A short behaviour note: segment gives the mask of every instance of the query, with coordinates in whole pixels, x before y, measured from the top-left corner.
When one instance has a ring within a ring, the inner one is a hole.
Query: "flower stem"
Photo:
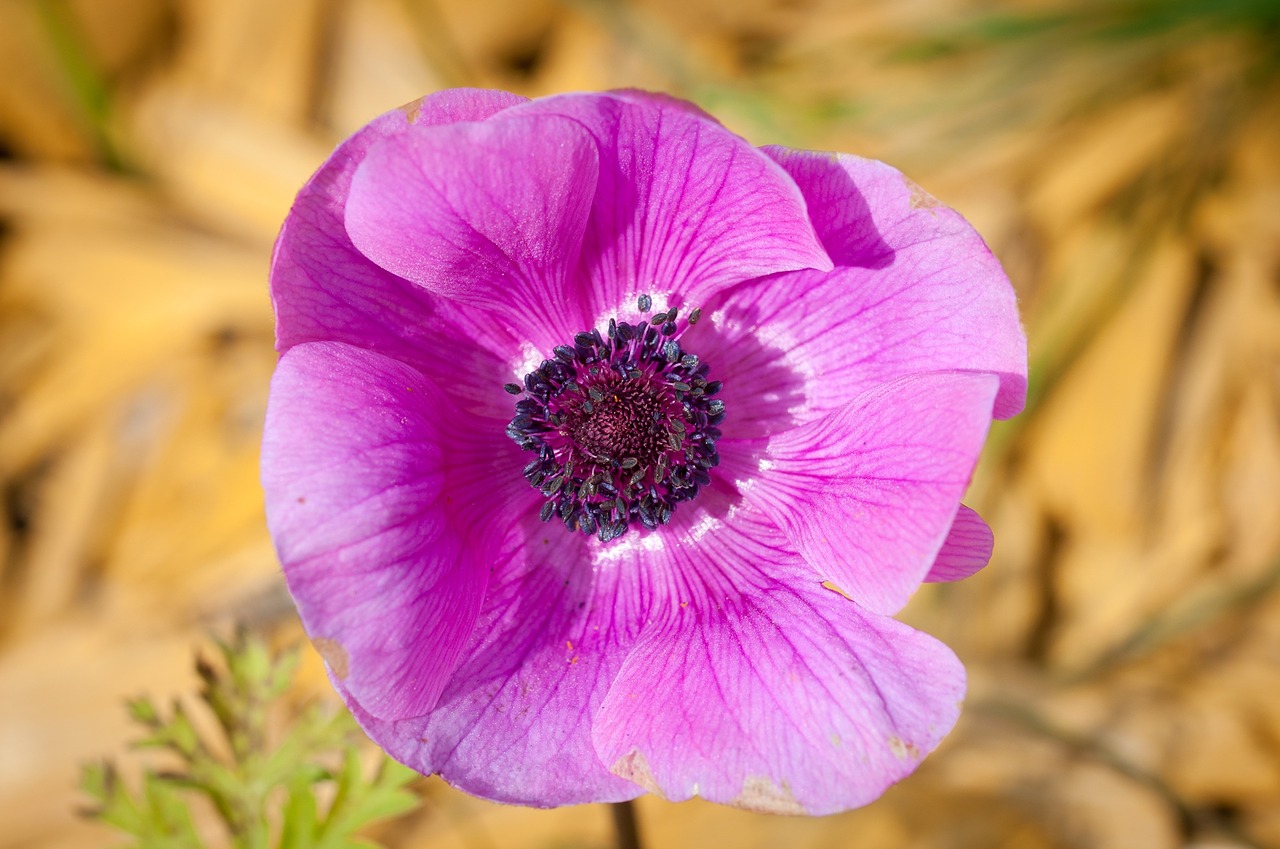
[[[617,838],[616,843],[617,849],[641,849],[641,844],[633,799],[610,804]]]

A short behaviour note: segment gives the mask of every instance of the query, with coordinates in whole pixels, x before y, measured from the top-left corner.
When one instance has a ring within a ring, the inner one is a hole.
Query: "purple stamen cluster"
[[[669,522],[677,503],[692,499],[710,480],[709,470],[719,464],[716,446],[725,412],[723,401],[713,399],[722,385],[706,378],[710,367],[680,347],[679,336],[699,319],[700,310],[694,309],[682,323],[675,307],[633,324],[610,319],[605,335],[597,329],[576,334],[571,345],[561,345],[519,384],[506,384],[505,390],[521,397],[506,433],[523,448],[538,455],[524,467],[524,477],[547,498],[539,516],[544,522],[558,516],[568,529],[596,535],[603,543],[623,535],[634,522],[652,530]],[[653,308],[650,297],[642,294],[637,305],[646,316]]]

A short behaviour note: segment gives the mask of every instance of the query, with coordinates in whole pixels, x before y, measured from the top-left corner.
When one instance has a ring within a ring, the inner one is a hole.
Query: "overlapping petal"
[[[969,291],[919,267],[905,266],[907,254],[900,250],[898,263],[881,269],[839,268],[832,272],[802,271],[747,282],[721,295],[710,306],[712,327],[699,336],[697,352],[714,365],[725,386],[723,398],[728,408],[747,412],[728,425],[737,438],[754,438],[826,415],[880,384],[907,375],[948,370],[996,373],[1004,386],[1025,374],[1025,343],[1015,325],[1016,340],[1001,339],[999,325],[989,329],[982,316],[983,305],[973,300]],[[1022,364],[992,362],[992,351],[1004,347],[1017,347]],[[761,409],[760,399],[780,399]]]
[[[676,540],[650,551],[642,563],[649,583],[650,618],[605,699],[593,727],[598,756],[617,773],[674,801],[696,796],[749,809],[775,812],[821,814],[865,804],[910,772],[954,724],[964,690],[964,670],[946,646],[895,621],[871,613],[822,586],[766,518],[741,502],[718,508],[713,499],[710,511],[694,509],[674,528]]]
[[[835,365],[832,382],[882,380],[900,373],[948,368],[991,372],[1002,379],[993,414],[1002,419],[1016,414],[1025,403],[1027,362],[1025,335],[1020,325],[1015,294],[998,262],[965,218],[936,200],[894,168],[883,163],[848,155],[767,147],[762,149],[782,165],[803,191],[813,223],[836,265],[852,269],[815,296],[819,305],[826,303],[827,319],[822,321],[812,304],[795,312],[762,310],[762,321],[814,333],[831,332],[840,340],[858,340],[863,333],[884,334],[876,350],[866,344],[828,354],[825,365]],[[806,363],[823,354],[819,345],[794,353]],[[794,283],[793,294],[817,286],[816,277]],[[840,296],[840,288],[856,290],[857,295]]]
[[[986,566],[993,552],[994,536],[989,526],[973,509],[961,504],[943,546],[925,578],[925,582],[948,582],[961,580],[974,574]]]
[[[954,723],[964,688],[963,670],[946,646],[824,589],[769,520],[720,486],[673,522],[672,533],[630,537],[618,545],[602,546],[584,537],[565,537],[557,528],[524,522],[511,536],[511,560],[498,566],[467,656],[429,717],[387,723],[356,712],[364,725],[398,759],[485,798],[540,806],[625,799],[649,789],[677,801],[693,795],[750,809],[795,813],[825,813],[866,803],[912,770]]]
[[[988,428],[998,380],[985,374],[940,373],[905,377],[880,386],[820,420],[792,429],[770,440],[767,461],[747,489],[746,498],[761,505],[783,529],[809,563],[868,610],[890,615],[900,609],[926,576],[948,534]]]
[[[273,386],[262,459],[270,526],[304,623],[360,724],[397,759],[484,798],[541,806],[633,798],[645,789],[771,811],[824,814],[867,803],[909,772],[954,724],[964,689],[963,669],[947,647],[889,618],[923,580],[956,580],[979,570],[991,555],[991,530],[960,501],[991,418],[1016,413],[1025,395],[1026,348],[1009,282],[973,229],[885,165],[839,155],[754,148],[687,103],[637,92],[565,95],[527,102],[502,92],[446,92],[379,119],[344,143],[301,192],[278,241],[271,273],[282,359]],[[710,482],[656,531],[633,530],[608,544],[536,519],[543,496],[520,476],[531,455],[504,434],[514,401],[501,388],[578,332],[635,314],[637,293],[654,294],[654,307],[703,307],[704,320],[681,335],[680,346],[710,364],[728,412]]]
[[[300,343],[325,340],[340,341],[392,356],[438,378],[452,377],[455,388],[450,394],[463,400],[469,409],[497,412],[496,403],[504,400],[489,381],[479,386],[469,384],[469,377],[502,373],[506,363],[500,352],[517,349],[520,341],[501,326],[459,310],[405,279],[385,271],[362,255],[348,239],[342,218],[352,175],[374,144],[415,124],[431,125],[480,120],[526,100],[500,91],[457,89],[435,93],[405,108],[382,115],[341,144],[299,193],[277,239],[270,273],[272,300],[276,315],[277,347],[282,353]]]
[[[618,801],[640,795],[642,788],[613,774],[599,761],[591,742],[592,722],[611,682],[616,676],[645,617],[632,585],[641,575],[621,568],[590,569],[592,540],[537,521],[536,512],[502,519],[509,532],[505,546],[492,560],[493,575],[481,614],[457,671],[431,715],[392,724],[356,713],[372,736],[399,760],[425,773],[438,773],[462,790],[493,800],[544,807],[594,801]]]
[[[379,141],[354,174],[346,205],[345,229],[355,245],[379,266],[445,297],[483,310],[499,319],[538,350],[546,351],[583,328],[586,318],[568,290],[596,189],[597,158],[594,142],[576,123],[555,116],[518,114],[511,109],[498,119],[441,126],[416,125]]]
[[[443,430],[452,405],[419,372],[395,360],[342,343],[322,342],[296,345],[283,356],[273,380],[265,430],[262,465],[269,526],[305,626],[340,683],[369,714],[389,720],[426,713],[434,706],[471,635],[485,590],[487,574],[481,547],[450,526],[446,504],[450,498],[446,457],[450,440]]]
[[[793,181],[770,159],[689,105],[637,92],[561,95],[537,100],[513,110],[513,114],[559,115],[579,123],[595,139],[600,159],[597,191],[585,238],[580,269],[581,297],[598,311],[616,309],[638,293],[677,293],[683,307],[697,306],[721,288],[748,278],[799,268],[831,268],[831,263],[805,213],[805,202]]]

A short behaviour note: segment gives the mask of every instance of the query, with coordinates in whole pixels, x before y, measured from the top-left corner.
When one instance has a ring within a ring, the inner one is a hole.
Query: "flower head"
[[[750,146],[688,103],[639,92],[564,95],[530,101],[502,92],[451,89],[379,118],[343,143],[300,193],[278,239],[271,275],[281,359],[272,384],[262,459],[269,525],[304,624],[326,661],[335,685],[368,733],[400,761],[489,799],[543,806],[631,798],[647,790],[771,811],[826,813],[865,804],[911,771],[955,723],[964,689],[964,669],[946,646],[891,619],[923,580],[957,580],[986,565],[992,537],[980,518],[960,503],[991,420],[1016,414],[1025,399],[1026,355],[1013,292],[997,262],[970,226],[887,165],[851,156]]]

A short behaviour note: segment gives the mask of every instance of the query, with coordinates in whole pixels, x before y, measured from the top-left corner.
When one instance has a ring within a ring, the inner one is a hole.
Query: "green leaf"
[[[346,752],[342,769],[338,777],[338,790],[321,830],[323,840],[316,845],[327,849],[350,845],[351,836],[361,828],[374,822],[393,817],[412,809],[419,803],[417,797],[405,788],[417,775],[412,771],[384,757],[370,782],[364,779],[358,752],[352,749]]]
[[[209,801],[221,822],[223,839],[215,844],[251,849],[332,849],[372,845],[356,835],[362,828],[413,809],[419,801],[406,787],[417,774],[378,754],[371,770],[362,766],[361,750],[371,751],[350,714],[324,705],[306,705],[281,721],[282,697],[288,692],[299,662],[297,650],[274,654],[264,641],[240,629],[230,641],[219,642],[213,660],[198,654],[195,665],[201,684],[199,699],[215,722],[201,722],[180,699],[165,713],[149,697],[132,698],[126,706],[130,716],[145,732],[134,748],[161,748],[177,756],[182,768],[165,772],[144,770],[140,791],[133,793],[110,761],[84,765],[80,788],[93,802],[84,813],[132,836],[139,849],[173,849],[203,845],[194,827],[191,804],[199,796]],[[318,801],[321,796],[333,799],[326,807]]]
[[[280,849],[304,849],[315,846],[318,830],[317,805],[310,781],[304,779],[295,781],[288,791],[288,802],[283,813]]]

